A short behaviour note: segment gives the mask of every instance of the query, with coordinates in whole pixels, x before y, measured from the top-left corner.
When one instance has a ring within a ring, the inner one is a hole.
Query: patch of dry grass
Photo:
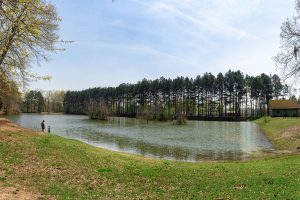
[[[1,186],[0,184],[0,200],[37,200],[42,198],[41,195],[37,192],[27,191],[29,190],[14,187],[6,186]]]

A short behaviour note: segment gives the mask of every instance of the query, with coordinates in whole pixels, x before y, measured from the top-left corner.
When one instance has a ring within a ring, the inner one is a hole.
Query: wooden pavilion
[[[298,117],[300,108],[298,102],[293,100],[270,100],[269,103],[269,114],[273,117]]]

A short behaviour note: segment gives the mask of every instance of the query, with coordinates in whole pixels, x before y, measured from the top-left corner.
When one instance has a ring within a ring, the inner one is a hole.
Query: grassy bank
[[[0,190],[5,187],[26,188],[39,194],[39,198],[70,199],[200,199],[300,199],[300,156],[296,154],[277,157],[271,157],[242,162],[229,162],[215,163],[211,162],[199,163],[188,163],[145,158],[138,156],[114,152],[90,146],[77,141],[66,139],[53,135],[39,135],[28,130],[13,128],[2,129],[0,124]],[[17,195],[17,189],[14,194]]]
[[[257,120],[253,121],[258,124],[259,124],[266,135],[272,142],[276,150],[283,150],[296,151],[298,147],[299,149],[300,147],[300,118],[274,118],[269,117],[265,118],[261,118]]]

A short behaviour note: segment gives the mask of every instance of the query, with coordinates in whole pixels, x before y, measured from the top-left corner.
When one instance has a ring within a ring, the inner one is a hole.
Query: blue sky
[[[75,41],[74,43],[65,45],[66,51],[52,54],[50,61],[34,67],[32,71],[41,75],[52,75],[52,81],[39,81],[31,84],[30,88],[48,90],[52,89],[79,90],[94,87],[116,86],[121,83],[134,83],[144,78],[153,79],[163,76],[169,78],[180,76],[194,77],[205,72],[216,73],[239,69],[243,72],[252,75],[276,73],[281,74],[276,69],[273,58],[279,50],[280,42],[280,26],[285,19],[292,16],[294,12],[294,0],[117,0],[113,3],[109,0],[51,0],[56,6],[62,21],[59,28],[62,39]]]

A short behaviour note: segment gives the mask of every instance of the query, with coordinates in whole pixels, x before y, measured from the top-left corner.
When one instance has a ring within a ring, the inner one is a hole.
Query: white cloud
[[[238,37],[240,39],[244,37],[251,36],[247,31],[239,27],[233,25],[232,22],[236,19],[249,16],[249,15],[253,14],[258,6],[260,1],[243,1],[244,3],[238,0],[222,0],[210,1],[210,4],[207,0],[205,5],[202,1],[193,0],[187,1],[157,1],[137,1],[143,5],[148,14],[154,18],[171,23],[174,25],[182,26],[184,23],[188,23],[194,30],[198,30],[198,32],[204,32],[208,34],[223,34],[234,37]]]

